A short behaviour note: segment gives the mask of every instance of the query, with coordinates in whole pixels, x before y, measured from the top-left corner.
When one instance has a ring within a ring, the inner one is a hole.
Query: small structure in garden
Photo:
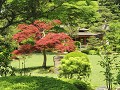
[[[86,45],[88,41],[86,40],[92,36],[96,36],[94,37],[102,39],[103,35],[104,34],[98,33],[91,33],[88,29],[82,28],[83,29],[79,29],[79,32],[75,34],[75,39],[74,37],[75,41],[80,41],[82,45]]]
[[[57,55],[59,56],[55,56],[53,57],[54,65],[54,73],[59,74],[59,72],[58,71],[61,59],[63,59],[63,56],[61,56]]]

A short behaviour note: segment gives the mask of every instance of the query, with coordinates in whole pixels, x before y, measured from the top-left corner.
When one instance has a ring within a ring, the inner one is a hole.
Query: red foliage
[[[60,24],[63,23],[59,20],[53,20],[52,22],[55,24]]]
[[[20,54],[19,50],[15,50],[11,53],[14,55],[19,55]]]
[[[41,33],[37,27],[33,25],[27,25],[21,24],[17,27],[22,30],[20,31],[22,32],[19,32],[13,36],[13,39],[18,41],[16,42],[20,42],[19,43],[23,41],[24,40],[29,39],[27,38],[33,37],[34,39],[38,39],[39,36],[40,38],[42,34]]]
[[[43,22],[43,21],[36,20],[34,23],[34,25],[38,28],[39,28],[40,31],[47,30],[51,30],[49,29],[53,28],[52,24]]]
[[[17,49],[19,50],[15,50],[11,53],[15,55],[26,54],[33,52],[35,49],[33,48],[35,47],[29,44],[24,44],[26,45],[19,45],[21,46]]]
[[[73,40],[67,35],[64,33],[50,33],[48,34],[44,37],[36,42],[36,47],[39,48],[55,48],[56,50],[60,50],[61,52],[68,51],[69,52],[74,50],[75,48]]]
[[[40,21],[36,20],[34,23],[29,25],[23,24],[18,25],[18,29],[20,29],[20,32],[19,32],[13,36],[13,39],[17,41],[20,46],[19,48],[18,46],[18,50],[13,51],[13,54],[20,55],[18,54],[23,54],[30,53],[36,50],[43,50],[44,48],[47,49],[54,49],[62,52],[67,51],[69,52],[74,50],[75,48],[73,40],[66,34],[64,33],[49,33],[44,36],[46,37],[43,37],[42,33],[43,31],[52,29],[55,24],[61,24],[61,21],[59,20],[54,20],[51,22],[47,23]],[[22,44],[21,46],[21,43],[25,40],[29,40],[27,39],[32,38],[34,42],[34,45],[29,43],[25,44]]]

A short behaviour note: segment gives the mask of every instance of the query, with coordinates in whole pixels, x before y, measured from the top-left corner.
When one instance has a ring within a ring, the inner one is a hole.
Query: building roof
[[[88,32],[79,32],[75,35],[84,36],[82,35],[87,36],[94,36],[99,35],[94,33]]]

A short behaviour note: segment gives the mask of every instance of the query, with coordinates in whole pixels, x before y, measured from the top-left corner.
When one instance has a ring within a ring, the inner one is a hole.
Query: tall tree
[[[77,29],[76,27],[81,27],[82,29],[82,27],[86,28],[84,27],[88,28],[94,24],[96,22],[97,22],[100,16],[98,12],[97,13],[98,9],[98,5],[97,1],[91,1],[88,3],[89,2],[85,0],[79,1],[81,0],[72,0],[68,2],[62,4],[62,7],[58,7],[54,12],[51,12],[51,15],[47,16],[50,18],[54,18],[52,17],[60,19],[64,24],[64,26],[67,31],[70,35],[73,35],[74,31],[75,33]]]
[[[62,1],[64,0],[59,1],[59,2],[58,4],[57,0],[34,0],[36,1],[30,0],[1,0],[0,3],[0,20],[1,22],[0,27],[0,31],[1,33],[5,31],[6,28],[12,25],[17,24],[23,22],[30,23],[34,21],[35,19],[42,18],[47,18],[49,14],[49,12],[53,12],[56,8],[60,7],[66,0]]]
[[[101,8],[102,7],[109,9],[113,15],[114,15],[112,20],[118,20],[120,15],[120,13],[119,15],[120,11],[119,4],[120,4],[119,0],[99,0],[99,4]]]

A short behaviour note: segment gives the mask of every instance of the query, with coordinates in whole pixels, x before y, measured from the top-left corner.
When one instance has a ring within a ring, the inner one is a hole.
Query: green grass
[[[43,59],[43,55],[38,53],[39,54],[35,54],[27,56],[25,60],[25,67],[35,67],[42,66]],[[47,54],[47,66],[53,66],[54,65],[53,61],[53,57],[56,55],[52,54]],[[19,61],[18,60],[14,60],[11,64],[13,66],[17,68],[19,68]],[[22,62],[24,62],[24,61],[22,58],[20,61],[20,68],[22,68]]]
[[[103,73],[99,71],[102,71],[104,69],[99,65],[98,61],[102,60],[101,59],[99,56],[95,55],[89,55],[88,57],[90,61],[91,65],[91,67],[92,71],[90,77],[90,81],[93,86],[93,87],[104,86],[105,86],[105,83]]]
[[[53,73],[50,73],[49,71],[49,67],[53,66],[54,65],[53,58],[55,55],[53,54],[47,54],[47,66],[50,66],[45,70],[42,68],[41,68],[43,60],[43,55],[39,54],[33,54],[26,58],[25,62],[25,66],[28,70],[27,74],[31,73],[32,76],[46,76],[53,77],[57,77],[57,75]],[[89,60],[90,60],[92,71],[90,77],[90,79],[88,80],[94,88],[100,86],[105,86],[105,84],[104,77],[102,72],[99,72],[103,70],[98,63],[99,60],[100,62],[101,58],[99,56],[95,55],[88,55]],[[10,64],[13,66],[17,68],[19,68],[19,61],[14,61]],[[21,65],[20,67],[21,69],[22,65],[23,60],[20,61]]]
[[[0,78],[0,90],[78,90],[78,89],[74,84],[70,83],[67,82],[59,79],[48,77],[32,77],[28,76],[20,77],[22,76],[17,77],[13,76],[15,77],[4,77]]]

